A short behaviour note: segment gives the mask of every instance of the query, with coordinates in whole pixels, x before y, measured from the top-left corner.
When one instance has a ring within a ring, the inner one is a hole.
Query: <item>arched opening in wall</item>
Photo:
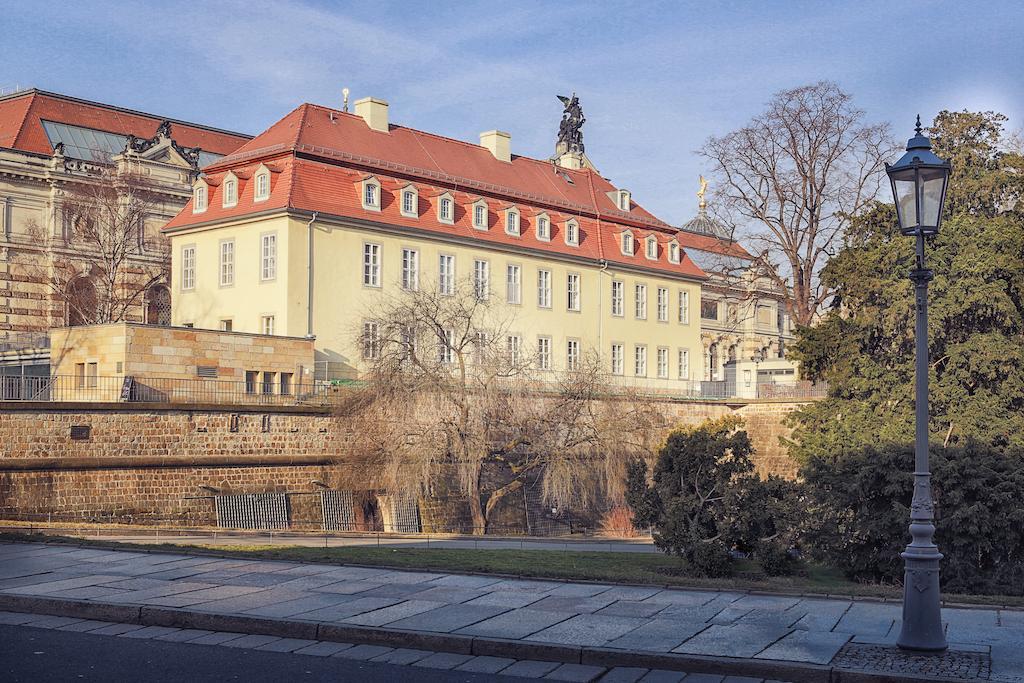
[[[171,325],[171,297],[169,289],[164,285],[154,285],[147,290],[145,296],[145,324],[167,326]]]
[[[737,361],[737,345],[733,344],[728,347],[727,362],[733,362]]]
[[[97,295],[95,286],[91,279],[83,276],[74,279],[68,283],[66,294],[66,322],[69,327],[93,324],[96,322],[98,303]]]

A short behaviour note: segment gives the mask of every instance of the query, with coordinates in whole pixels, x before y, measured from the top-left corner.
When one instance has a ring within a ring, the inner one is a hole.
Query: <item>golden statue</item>
[[[700,189],[697,193],[699,200],[699,208],[703,211],[706,207],[705,194],[708,183],[706,179],[701,175],[699,178],[700,185]]]

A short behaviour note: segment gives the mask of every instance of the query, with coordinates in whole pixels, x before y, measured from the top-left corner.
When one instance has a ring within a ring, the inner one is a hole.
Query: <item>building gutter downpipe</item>
[[[314,265],[314,223],[318,216],[318,212],[314,211],[307,225],[308,233],[307,275],[308,282],[307,287],[307,332],[306,336],[311,339],[314,337],[313,328]]]

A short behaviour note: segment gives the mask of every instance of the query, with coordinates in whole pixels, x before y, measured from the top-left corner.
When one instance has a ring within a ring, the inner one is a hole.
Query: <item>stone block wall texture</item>
[[[210,486],[223,493],[289,492],[293,520],[320,520],[319,483],[342,489],[341,482],[353,478],[345,469],[345,453],[351,426],[324,411],[307,411],[270,407],[256,409],[194,406],[190,409],[136,405],[66,404],[61,408],[39,404],[32,406],[0,403],[0,517],[96,518],[122,522],[164,520],[177,523],[210,524],[214,519]],[[800,404],[789,402],[763,402],[742,404],[666,402],[662,404],[671,423],[694,423],[732,413],[742,416],[757,450],[756,463],[759,472],[795,476],[796,470],[778,439],[790,435],[782,419]],[[452,527],[466,512],[431,504],[420,506],[426,527]],[[72,440],[71,427],[89,426],[89,439]]]

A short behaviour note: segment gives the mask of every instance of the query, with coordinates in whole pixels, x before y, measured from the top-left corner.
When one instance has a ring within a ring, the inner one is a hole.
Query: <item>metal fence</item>
[[[827,396],[828,390],[827,382],[813,383],[809,381],[799,381],[790,383],[758,383],[756,397],[760,399],[802,399],[823,398]]]
[[[294,383],[287,384],[207,379],[191,379],[120,376],[59,375],[47,377],[0,376],[0,401],[107,402],[205,403],[243,405],[276,405],[327,404],[330,387],[319,383],[308,384]]]

